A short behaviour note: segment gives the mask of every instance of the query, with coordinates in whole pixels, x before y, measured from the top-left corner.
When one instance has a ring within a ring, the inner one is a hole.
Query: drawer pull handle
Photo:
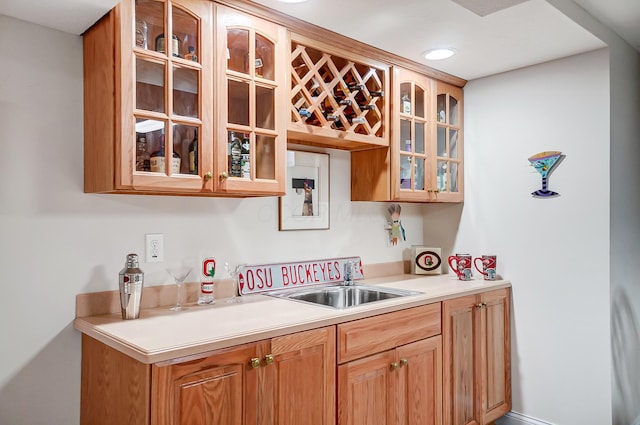
[[[408,359],[404,358],[403,357],[400,361],[400,365],[403,366],[407,366],[409,362]]]
[[[400,366],[398,362],[392,362],[390,365],[390,369],[393,371],[398,370]]]
[[[265,363],[269,365],[274,363],[274,356],[271,354],[267,354],[265,357]]]
[[[252,358],[249,363],[251,367],[255,369],[256,368],[260,367],[261,361],[259,358]]]
[[[213,178],[213,174],[212,172],[208,172],[204,174],[204,177],[203,175],[205,181],[208,181],[212,179]]]

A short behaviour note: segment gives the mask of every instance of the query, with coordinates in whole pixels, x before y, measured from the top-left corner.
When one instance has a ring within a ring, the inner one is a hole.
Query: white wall
[[[465,89],[465,201],[453,250],[475,254],[494,253],[498,255],[498,272],[513,283],[512,342],[513,411],[559,425],[604,425],[611,422],[609,322],[609,54],[606,49],[468,82]],[[560,150],[567,156],[549,178],[549,189],[559,192],[561,196],[551,199],[535,199],[529,194],[541,186],[541,178],[529,164],[527,157],[545,150]],[[429,207],[425,222],[425,244],[441,237],[443,231],[430,224],[434,214],[456,216],[453,207]],[[453,228],[458,224],[452,220],[448,227]]]
[[[382,203],[350,203],[349,198],[350,158],[347,152],[330,151],[331,191],[331,230],[322,231],[278,232],[277,198],[236,200],[232,199],[83,194],[83,173],[82,43],[80,37],[55,31],[0,15],[0,39],[19,41],[0,43],[0,120],[2,152],[0,157],[0,256],[2,303],[0,310],[0,425],[71,425],[79,423],[80,375],[80,335],[73,327],[75,294],[117,289],[117,274],[129,252],[143,253],[144,233],[157,232],[165,234],[165,257],[172,261],[207,250],[221,262],[272,262],[323,258],[359,254],[367,264],[402,260],[403,248],[423,242],[423,206],[403,204],[402,220],[409,240],[395,247],[387,247],[387,233],[384,229],[386,205]],[[147,285],[170,283],[161,264],[143,264]]]
[[[640,54],[624,43],[611,43],[611,176],[611,254],[612,340],[614,425],[628,425],[640,423],[640,275],[638,269],[640,254],[640,170],[639,164],[640,156]]]

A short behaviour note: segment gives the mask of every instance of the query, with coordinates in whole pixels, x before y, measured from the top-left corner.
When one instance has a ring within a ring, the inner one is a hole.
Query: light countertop
[[[146,364],[169,361],[184,357],[200,357],[211,351],[236,345],[344,322],[457,297],[512,286],[507,280],[485,281],[478,278],[465,282],[449,275],[426,276],[412,275],[398,275],[357,281],[358,284],[368,284],[422,292],[422,294],[391,299],[342,310],[263,295],[249,295],[240,297],[240,303],[228,304],[225,299],[217,300],[215,305],[207,306],[192,305],[179,312],[170,311],[167,306],[142,311],[138,320],[122,320],[120,313],[76,318],[74,324],[76,329]]]

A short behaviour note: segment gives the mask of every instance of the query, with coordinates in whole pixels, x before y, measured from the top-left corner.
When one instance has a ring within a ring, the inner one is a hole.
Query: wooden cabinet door
[[[483,336],[481,340],[481,349],[479,357],[482,367],[480,368],[482,375],[481,379],[482,409],[482,424],[488,424],[502,416],[511,410],[510,344],[510,301],[508,288],[485,293],[480,295],[480,300],[483,306],[481,310],[480,329]]]
[[[477,371],[479,366],[475,354],[479,349],[480,345],[479,336],[477,330],[478,305],[477,296],[473,295],[443,302],[443,412],[444,425],[479,425],[479,392],[476,382],[480,375]]]
[[[442,339],[440,335],[397,348],[397,360],[400,365],[400,380],[397,403],[398,407],[398,425],[442,425]]]
[[[158,364],[152,367],[152,403],[151,413],[153,425],[257,425],[257,408],[260,404],[259,384],[262,367],[253,368],[250,363],[252,358],[259,359],[261,355],[268,347],[268,343],[262,342],[244,345],[219,351],[210,357],[166,365]]]
[[[288,46],[286,28],[221,5],[215,5],[216,20],[215,97],[217,103],[215,167],[214,191],[222,193],[238,194],[285,195],[285,176],[287,136],[288,104],[285,83],[289,65],[287,59]]]
[[[335,326],[302,332],[272,339],[271,344],[272,365],[267,365],[266,369],[273,368],[272,381],[264,384],[263,389],[275,395],[275,407],[272,417],[259,422],[263,425],[335,425],[335,376],[336,372],[335,345]]]
[[[509,288],[497,290],[443,302],[443,340],[444,350],[443,387],[444,425],[483,425],[491,423],[511,410],[510,347],[510,304]]]
[[[436,85],[437,96],[435,100],[434,116],[436,121],[433,147],[435,148],[431,155],[433,163],[431,180],[435,183],[434,191],[436,202],[462,202],[464,197],[463,140],[463,89],[438,81]]]
[[[399,372],[390,370],[392,363],[396,362],[396,354],[394,349],[343,364],[338,366],[338,425],[395,425],[398,416],[396,400],[396,394],[398,390]]]

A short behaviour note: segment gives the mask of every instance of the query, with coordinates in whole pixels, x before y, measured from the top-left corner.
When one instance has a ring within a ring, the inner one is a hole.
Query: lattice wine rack
[[[289,127],[290,133],[305,141],[327,144],[326,138],[334,138],[334,145],[338,144],[335,139],[340,139],[341,147],[348,149],[388,146],[387,130],[388,122],[387,91],[389,70],[383,66],[377,66],[360,61],[356,61],[322,51],[317,48],[292,41],[291,70],[291,122]]]

